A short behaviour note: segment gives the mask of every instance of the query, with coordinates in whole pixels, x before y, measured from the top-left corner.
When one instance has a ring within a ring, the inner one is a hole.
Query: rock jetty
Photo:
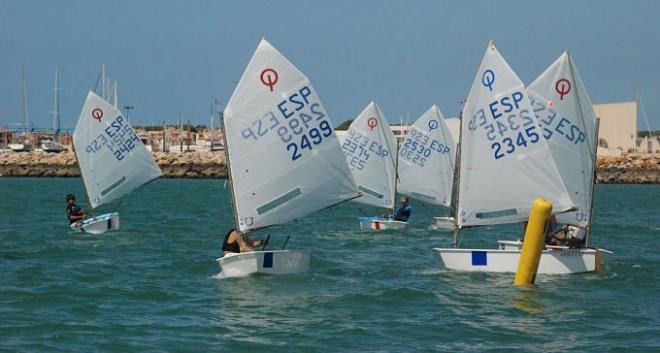
[[[11,177],[78,177],[80,174],[75,155],[70,152],[54,154],[39,152],[6,152],[0,154],[0,176]],[[599,183],[616,184],[660,184],[660,154],[630,154],[621,156],[602,156],[598,158],[597,179]],[[157,152],[153,156],[163,171],[165,178],[226,178],[227,170],[224,159],[224,153],[212,152],[170,153]]]
[[[598,158],[597,171],[597,182],[607,184],[660,184],[660,154],[630,154],[619,156],[602,156]]]
[[[31,152],[9,152],[0,154],[0,176],[25,177],[80,177],[80,172],[75,155],[71,152],[55,153]],[[224,160],[224,153],[199,152],[183,153],[172,153],[154,152],[154,158],[161,168],[165,178],[226,178],[227,170]]]

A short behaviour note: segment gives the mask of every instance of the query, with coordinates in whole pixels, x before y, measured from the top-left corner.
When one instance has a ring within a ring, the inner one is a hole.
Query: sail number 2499
[[[298,143],[294,141],[288,144],[286,148],[292,153],[292,162],[302,157],[302,150],[307,149],[311,151],[313,149],[313,145],[318,145],[322,143],[324,137],[328,137],[332,135],[332,129],[328,122],[329,121],[324,120],[319,123],[319,128],[313,128],[309,129],[305,134],[300,135],[300,142]]]

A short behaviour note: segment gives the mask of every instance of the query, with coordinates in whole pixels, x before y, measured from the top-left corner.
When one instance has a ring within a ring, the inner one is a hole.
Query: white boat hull
[[[515,273],[517,269],[521,250],[510,246],[505,249],[474,249],[434,248],[433,251],[439,262],[441,268],[456,271]],[[606,257],[613,253],[606,250],[589,248],[573,249],[566,247],[551,247],[543,250],[537,274],[566,274],[592,272],[599,270]]]
[[[378,217],[359,217],[361,230],[402,230],[406,228],[408,222],[397,221],[389,219]]]
[[[434,217],[434,222],[432,226],[433,229],[440,230],[454,230],[455,224],[455,219],[452,217]]]
[[[16,144],[10,144],[9,143],[8,148],[15,152],[29,152],[33,150],[33,145],[30,143],[18,143]]]
[[[58,153],[62,152],[62,145],[56,142],[49,142],[47,143],[43,143],[41,144],[41,148],[44,152],[53,153]]]
[[[82,233],[93,234],[102,234],[108,231],[112,231],[119,230],[120,224],[119,217],[119,213],[114,212],[110,213],[101,215],[79,222],[71,224],[71,229],[76,232]]]
[[[225,255],[217,260],[224,276],[229,277],[239,277],[254,274],[270,274],[275,275],[301,273],[309,271],[310,258],[311,252],[307,250],[273,250],[271,251],[258,251]]]

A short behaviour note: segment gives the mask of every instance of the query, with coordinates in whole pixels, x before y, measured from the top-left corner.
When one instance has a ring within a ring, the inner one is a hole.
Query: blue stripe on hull
[[[485,251],[472,251],[472,266],[487,266],[487,252]]]
[[[271,252],[269,252],[264,254],[263,264],[263,268],[272,268],[273,266],[273,253]]]

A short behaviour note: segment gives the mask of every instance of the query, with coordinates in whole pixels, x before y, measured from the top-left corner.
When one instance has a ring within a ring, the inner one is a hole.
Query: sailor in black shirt
[[[254,251],[258,247],[268,243],[267,241],[263,240],[253,240],[249,238],[245,235],[241,235],[237,230],[232,228],[227,233],[224,239],[222,247],[223,256],[232,253],[250,252]]]
[[[67,207],[66,209],[67,217],[71,225],[72,224],[81,221],[85,219],[85,212],[79,206],[75,204],[75,196],[72,194],[68,194],[66,197]]]

